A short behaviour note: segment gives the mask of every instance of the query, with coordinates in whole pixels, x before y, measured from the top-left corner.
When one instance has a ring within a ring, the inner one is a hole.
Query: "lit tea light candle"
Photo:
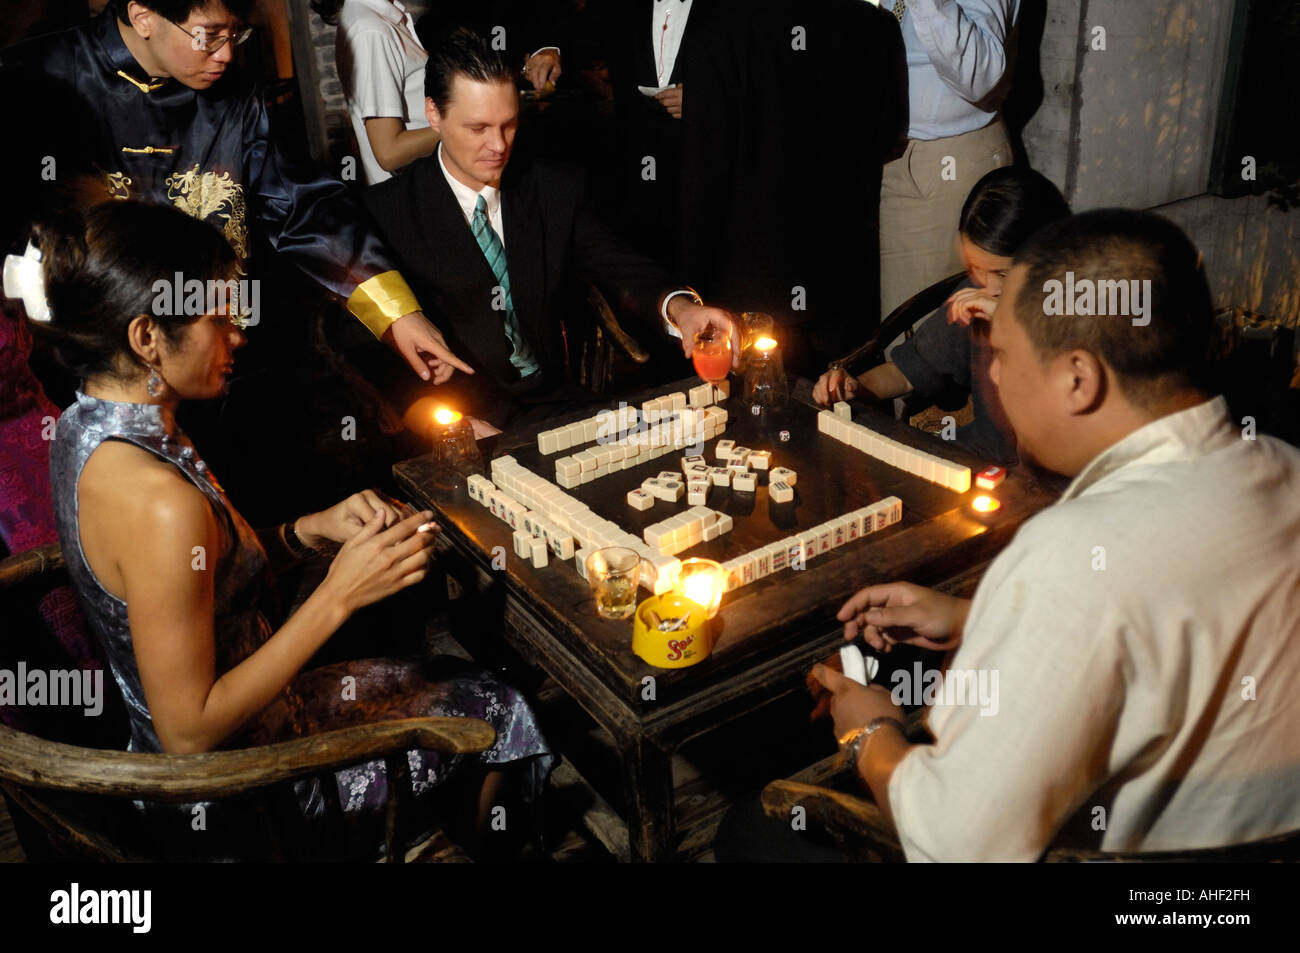
[[[704,607],[709,606],[713,598],[714,586],[711,580],[700,573],[687,580],[684,586],[684,595],[689,599]]]
[[[444,407],[437,410],[434,415],[435,422],[442,427],[446,427],[462,419],[462,415],[458,412]]]
[[[1001,505],[997,499],[987,495],[980,495],[975,497],[971,504],[972,508],[978,513],[987,515],[992,513],[999,509]]]
[[[758,338],[754,345],[755,349],[764,352],[770,352],[778,346],[776,340],[767,336]]]
[[[674,589],[684,598],[704,608],[709,619],[717,613],[726,582],[726,574],[721,565],[712,560],[692,558],[683,561]]]

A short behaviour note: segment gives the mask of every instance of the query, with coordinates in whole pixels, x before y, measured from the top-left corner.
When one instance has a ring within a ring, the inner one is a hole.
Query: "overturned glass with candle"
[[[434,464],[432,478],[433,487],[437,490],[450,491],[466,485],[465,477],[473,473],[481,473],[484,467],[471,421],[450,408],[440,407],[434,412],[433,449]]]
[[[763,417],[782,410],[788,405],[789,391],[779,347],[775,339],[768,337],[759,337],[749,349],[744,381],[743,398],[744,402],[754,416]]]
[[[707,618],[711,619],[716,616],[726,584],[726,572],[720,564],[712,560],[697,557],[684,560],[678,574],[674,589],[687,599],[705,608]]]
[[[433,449],[435,468],[444,479],[454,480],[454,475],[465,476],[483,469],[482,459],[470,420],[450,408],[442,407],[434,412]]]

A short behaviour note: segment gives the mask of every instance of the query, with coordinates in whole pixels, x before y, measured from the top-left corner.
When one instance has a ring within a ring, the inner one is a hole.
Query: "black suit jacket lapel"
[[[505,179],[502,190],[502,211],[507,263],[511,286],[511,297],[519,323],[540,359],[549,351],[546,308],[546,253],[544,228],[532,177],[523,175],[519,180]]]
[[[665,85],[675,85],[685,81],[687,54],[693,36],[698,36],[701,31],[698,24],[707,14],[707,0],[693,0],[690,13],[681,36],[680,43],[672,72]]]
[[[493,290],[497,282],[435,157],[432,162],[424,163],[424,180],[421,184],[422,233],[435,285],[443,292],[438,307],[478,366],[498,377],[509,378],[509,342],[504,333],[503,316],[492,308]]]
[[[636,85],[658,86],[656,60],[657,48],[652,35],[654,0],[636,0],[630,5],[631,11],[630,30],[629,34],[633,41],[633,65]]]

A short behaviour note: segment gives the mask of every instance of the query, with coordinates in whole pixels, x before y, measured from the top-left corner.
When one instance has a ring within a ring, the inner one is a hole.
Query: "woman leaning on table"
[[[890,360],[854,377],[845,369],[833,369],[820,376],[812,395],[822,405],[859,396],[880,401],[915,394],[928,399],[937,398],[951,380],[971,393],[975,419],[958,430],[955,443],[1000,465],[1017,462],[1016,441],[987,370],[991,362],[986,321],[991,317],[1016,250],[1039,228],[1071,214],[1058,189],[1042,175],[1025,167],[1007,167],[988,172],[975,185],[963,205],[956,239],[968,278],[941,307],[925,319],[913,336],[893,349]]]
[[[424,579],[436,530],[428,512],[407,516],[369,490],[272,531],[256,532],[242,519],[175,419],[179,403],[221,395],[244,336],[223,307],[202,315],[163,316],[152,314],[157,279],[223,280],[235,275],[236,257],[216,229],[170,208],[115,201],[38,230],[21,268],[27,313],[58,359],[83,381],[75,402],[60,418],[51,454],[51,478],[59,536],[75,591],[105,649],[130,716],[129,751],[188,753],[271,743],[365,722],[413,716],[468,716],[487,719],[497,731],[494,747],[477,755],[448,757],[425,751],[408,751],[414,800],[429,811],[434,799],[455,801],[436,820],[454,825],[459,810],[467,814],[465,837],[484,830],[495,806],[516,792],[525,802],[536,798],[554,760],[529,707],[520,694],[488,673],[454,659],[409,662],[375,659],[302,670],[314,653],[358,610]],[[183,857],[238,857],[238,826],[229,803],[205,804],[205,832],[193,830],[194,809],[138,805],[160,840]],[[383,761],[375,761],[334,774],[353,848],[372,855],[380,842],[387,781]],[[278,629],[259,611],[269,564],[282,569],[329,542],[340,545],[324,580]],[[311,820],[324,813],[320,782],[303,780],[295,786],[300,810]]]

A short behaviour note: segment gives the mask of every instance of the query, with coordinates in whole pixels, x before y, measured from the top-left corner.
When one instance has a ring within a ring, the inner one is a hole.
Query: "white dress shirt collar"
[[[403,24],[409,17],[409,13],[406,7],[397,0],[348,0],[348,2],[359,3],[373,10],[386,20],[394,24]]]
[[[1062,502],[1085,493],[1118,471],[1131,466],[1157,464],[1201,455],[1229,434],[1228,406],[1224,397],[1218,396],[1192,407],[1160,418],[1131,433],[1101,453],[1086,465],[1060,497]]]
[[[484,186],[481,190],[476,191],[465,185],[452,175],[444,162],[440,142],[437,153],[439,165],[461,208],[467,221],[471,221],[480,194],[484,197],[489,218],[494,227],[500,234],[500,209],[501,205],[500,190],[491,186]]]

